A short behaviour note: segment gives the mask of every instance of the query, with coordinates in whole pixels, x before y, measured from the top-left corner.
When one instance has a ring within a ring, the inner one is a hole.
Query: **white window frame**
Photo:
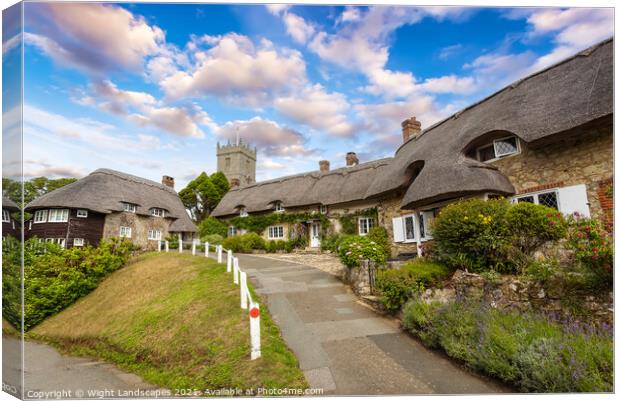
[[[11,219],[9,211],[5,209],[2,209],[2,222],[5,223],[10,223],[11,221]]]
[[[248,215],[247,209],[244,207],[239,209],[239,216],[242,217],[247,217]]]
[[[327,214],[328,212],[328,206],[326,205],[320,205],[320,209],[319,210],[321,214]]]
[[[88,210],[82,209],[78,209],[76,213],[76,216],[79,218],[87,218],[88,216]]]
[[[123,211],[131,213],[136,213],[137,211],[137,205],[132,203],[124,202],[123,203]]]
[[[85,245],[85,241],[84,238],[74,238],[73,241],[73,246],[81,247]]]
[[[533,204],[539,205],[539,196],[545,194],[551,193],[555,193],[558,206],[558,212],[560,207],[560,195],[558,189],[549,189],[527,193],[517,195],[512,198],[512,203],[519,203],[519,200],[528,197],[532,197],[534,201]]]
[[[36,210],[34,214],[33,220],[35,224],[44,223],[46,223],[48,218],[48,210]]]
[[[373,217],[359,217],[358,220],[358,234],[361,236],[367,236],[371,229],[375,227],[375,222]],[[366,222],[364,223],[366,224],[362,224],[362,221]],[[365,229],[365,233],[363,229],[363,227]]]
[[[58,223],[67,222],[68,220],[69,213],[69,209],[50,209],[48,213],[48,222],[51,223]]]
[[[268,239],[272,240],[276,240],[283,239],[284,237],[284,226],[280,225],[275,225],[277,226],[269,226],[268,229]]]
[[[120,226],[119,237],[122,238],[131,238],[132,236],[132,231],[131,227],[124,226]]]
[[[237,235],[237,228],[235,226],[229,225],[227,233],[228,237],[232,237]]]
[[[588,200],[587,189],[585,183],[566,187],[560,187],[524,193],[512,197],[511,202],[513,203],[517,203],[519,199],[532,196],[534,200],[534,204],[539,204],[539,195],[548,193],[555,192],[558,205],[558,211],[566,215],[571,215],[577,211],[582,217],[590,217],[590,204]]]
[[[58,245],[63,249],[65,249],[66,245],[66,241],[65,238],[47,238],[44,242],[51,243]]]
[[[495,157],[491,159],[484,161],[484,163],[492,162],[510,156],[516,155],[521,153],[521,147],[519,138],[516,136],[508,136],[504,137],[493,140],[490,144],[486,144],[477,148],[476,151],[476,156],[477,160],[481,161],[480,156],[480,150],[492,146]],[[514,138],[516,142],[516,146],[517,150],[512,153],[508,153],[499,155],[497,151],[497,142]]]
[[[162,236],[162,232],[160,230],[150,229],[149,229],[147,238],[149,239],[147,240],[161,240]]]
[[[150,215],[156,217],[165,217],[165,209],[161,208],[151,208],[151,212]]]
[[[397,233],[394,233],[394,242],[412,243],[429,241],[433,239],[432,235],[430,232],[430,224],[434,216],[434,210],[424,210],[415,213],[401,216],[393,219],[393,230],[403,230]],[[409,238],[407,231],[407,220],[411,221],[413,228],[413,236]],[[421,225],[423,224],[424,237],[422,234]]]
[[[276,202],[275,205],[275,212],[281,213],[285,211],[285,209],[282,205],[282,202]]]

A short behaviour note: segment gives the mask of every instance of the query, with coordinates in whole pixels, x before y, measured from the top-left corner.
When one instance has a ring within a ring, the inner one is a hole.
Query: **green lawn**
[[[245,389],[262,387],[271,388],[306,388],[307,384],[296,358],[283,342],[279,330],[263,306],[261,316],[262,357],[251,362],[248,314],[239,308],[239,287],[233,284],[232,275],[225,272],[226,268],[210,259],[187,255],[150,253],[141,257],[134,263],[112,274],[93,292],[59,314],[48,319],[29,332],[30,337],[48,342],[69,353],[96,357],[114,362],[120,367],[138,374],[149,382],[171,389],[214,389],[231,387]]]

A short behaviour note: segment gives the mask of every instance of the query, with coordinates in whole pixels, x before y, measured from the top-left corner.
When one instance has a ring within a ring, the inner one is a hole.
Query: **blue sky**
[[[215,172],[215,144],[239,136],[258,148],[258,180],[317,169],[320,159],[330,160],[333,168],[343,166],[345,152],[356,151],[362,162],[392,155],[401,142],[400,121],[415,115],[426,127],[520,78],[559,61],[613,34],[613,9],[393,7],[294,6],[165,4],[25,3],[24,175],[81,176],[103,166],[158,180],[164,174],[176,177],[178,190],[202,171]],[[5,37],[4,53],[12,51]]]

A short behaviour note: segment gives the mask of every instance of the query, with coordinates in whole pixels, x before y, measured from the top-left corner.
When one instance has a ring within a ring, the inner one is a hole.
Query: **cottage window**
[[[161,217],[165,217],[165,210],[160,208],[152,208],[151,210],[151,214],[152,216]]]
[[[518,139],[514,136],[494,140],[491,144],[488,144],[477,149],[477,159],[483,162],[492,161],[511,155],[516,154],[520,152]]]
[[[149,230],[148,233],[148,240],[161,240],[162,233],[158,230]]]
[[[125,212],[136,213],[137,209],[137,205],[130,203],[125,203],[124,201],[123,205],[123,209]]]
[[[121,226],[120,229],[120,237],[123,238],[131,238],[132,232],[132,231],[131,227]]]
[[[547,206],[556,209],[566,215],[571,215],[578,212],[581,216],[590,217],[589,205],[585,183],[573,186],[557,188],[552,190],[547,190],[523,194],[513,197],[511,202],[516,203],[527,202]]]
[[[66,244],[66,242],[65,238],[47,238],[46,241],[47,243],[51,243],[55,244],[64,249]]]
[[[268,227],[268,238],[271,239],[283,239],[284,237],[284,231],[283,226],[272,226]]]
[[[284,207],[283,207],[281,202],[276,202],[275,207],[275,211],[278,212],[283,212],[285,211]]]
[[[229,226],[228,229],[228,237],[232,237],[237,235],[237,228],[234,226]]]
[[[436,209],[432,209],[434,210],[422,211],[416,214],[399,217],[393,219],[393,228],[394,242],[409,242],[426,241],[432,239],[430,228],[430,225],[435,216]]]
[[[321,205],[320,208],[320,213],[323,214],[327,214],[328,210],[328,209],[327,205]]]
[[[67,222],[68,220],[69,210],[67,209],[50,209],[49,212],[48,222]]]
[[[85,242],[86,241],[82,238],[74,238],[73,242],[73,246],[84,246]]]
[[[239,213],[240,217],[247,217],[248,215],[247,209],[244,207],[243,207],[239,209]]]
[[[358,229],[359,235],[367,235],[369,232],[374,226],[374,218],[370,217],[360,217],[358,220]]]
[[[47,222],[48,210],[39,210],[35,212],[34,219],[34,223],[43,223]]]
[[[81,209],[77,210],[77,217],[80,218],[87,218],[88,216],[88,211],[86,210]]]
[[[2,212],[2,222],[5,223],[3,222],[9,223],[11,221],[10,216],[10,214],[8,210],[3,209]]]

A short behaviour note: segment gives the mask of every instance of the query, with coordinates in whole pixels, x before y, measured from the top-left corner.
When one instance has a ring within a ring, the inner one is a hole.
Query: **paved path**
[[[311,387],[324,389],[326,394],[370,395],[377,394],[434,394],[489,393],[506,392],[510,390],[488,379],[479,377],[454,364],[446,358],[423,347],[420,343],[400,331],[397,321],[382,317],[361,304],[345,285],[331,275],[309,266],[257,256],[239,255],[241,269],[247,272],[257,291],[266,300],[268,308],[282,332],[283,338],[296,355]]]
[[[137,375],[124,372],[110,364],[86,358],[81,358],[62,355],[52,347],[26,340],[24,352],[24,361],[25,365],[24,378],[25,398],[63,399],[72,398],[113,398],[121,397],[126,398],[165,396],[169,394],[157,394],[157,387],[144,381]],[[20,382],[20,363],[21,354],[19,340],[13,337],[3,335],[3,373],[6,379],[13,385]],[[153,391],[150,393],[136,394],[136,390]],[[18,384],[14,386],[20,389],[22,385]]]

